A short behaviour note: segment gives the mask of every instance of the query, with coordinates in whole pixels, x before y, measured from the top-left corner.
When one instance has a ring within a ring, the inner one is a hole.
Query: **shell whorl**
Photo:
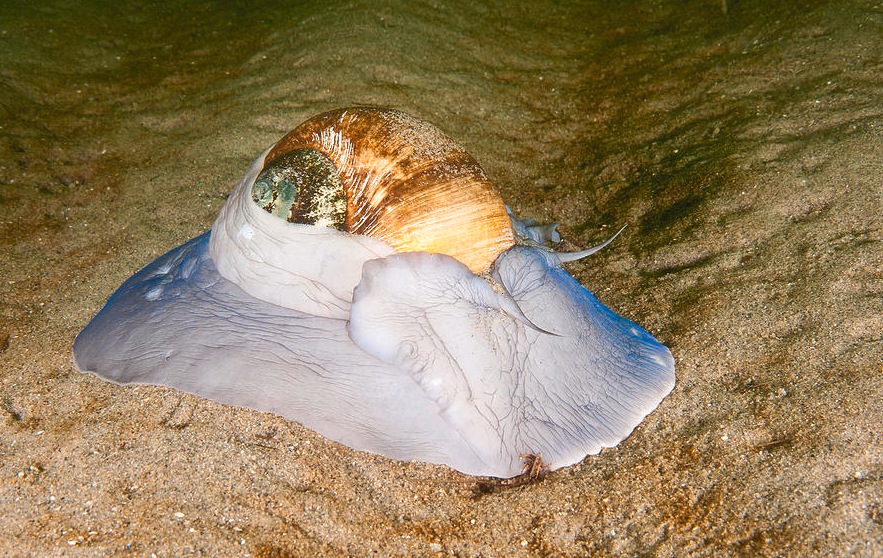
[[[348,108],[335,110],[310,118],[278,141],[265,156],[263,169],[252,190],[253,201],[269,212],[293,222],[331,226],[351,233],[369,236],[382,241],[398,251],[423,251],[447,254],[459,260],[474,272],[486,271],[500,254],[515,243],[511,223],[502,200],[478,163],[460,146],[434,126],[398,111],[374,108]],[[306,197],[292,198],[286,180],[300,181],[298,167],[301,163],[312,168],[315,183],[300,182],[299,189],[313,191]],[[335,188],[341,188],[345,199],[344,212],[335,198]],[[278,178],[284,172],[294,173],[290,179]],[[327,171],[329,162],[337,174]]]

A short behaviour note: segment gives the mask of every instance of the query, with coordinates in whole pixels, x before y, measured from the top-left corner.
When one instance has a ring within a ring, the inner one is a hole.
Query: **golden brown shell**
[[[375,108],[346,108],[323,113],[304,122],[277,142],[265,157],[265,167],[278,157],[295,149],[310,148],[323,153],[334,164],[346,194],[346,231],[373,237],[385,242],[398,251],[423,251],[447,254],[459,260],[474,272],[486,271],[501,252],[514,245],[514,235],[509,217],[501,198],[475,159],[436,127],[399,111]]]

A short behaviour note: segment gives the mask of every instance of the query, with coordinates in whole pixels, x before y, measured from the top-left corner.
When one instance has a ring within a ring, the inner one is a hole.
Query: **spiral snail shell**
[[[312,211],[313,219],[308,219],[310,212],[298,209],[316,204],[296,199],[287,218],[291,222],[329,225],[347,232],[377,238],[400,252],[420,251],[447,254],[462,262],[474,272],[484,272],[502,252],[515,244],[511,223],[501,198],[475,159],[436,127],[399,111],[374,108],[350,108],[330,111],[307,120],[278,141],[264,159],[264,169],[291,168],[291,163],[303,164],[309,157],[313,177],[304,181],[310,201],[339,197],[345,200],[345,212],[338,210]],[[314,218],[319,215],[325,218],[319,222]],[[315,180],[320,186],[312,187]]]
[[[508,477],[521,473],[523,454],[543,457],[532,461],[555,470],[618,443],[650,413],[674,386],[674,362],[669,350],[636,324],[611,312],[563,270],[561,262],[589,255],[599,247],[567,255],[542,246],[542,241],[558,239],[555,228],[513,218],[476,161],[435,127],[395,110],[347,107],[310,118],[261,154],[234,188],[209,231],[158,258],[123,283],[74,341],[74,366],[114,382],[162,384],[228,404],[277,413],[351,447],[392,457],[443,463],[470,474]]]
[[[379,108],[348,108],[330,111],[308,119],[271,146],[254,164],[229,198],[213,227],[211,250],[220,274],[256,297],[282,306],[328,317],[347,317],[352,290],[361,278],[361,261],[396,252],[424,252],[446,254],[458,260],[475,273],[486,271],[498,256],[515,243],[512,223],[501,198],[475,159],[436,127],[399,111]],[[342,259],[355,265],[340,265]]]

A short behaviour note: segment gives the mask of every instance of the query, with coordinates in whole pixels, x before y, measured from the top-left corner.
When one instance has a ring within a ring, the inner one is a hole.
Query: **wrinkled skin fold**
[[[210,250],[211,236],[218,233],[220,218],[214,229],[158,258],[124,283],[76,339],[73,348],[75,367],[113,382],[164,385],[220,402],[280,414],[348,446],[398,459],[443,463],[468,474],[510,477],[522,472],[522,454],[538,454],[553,469],[569,465],[623,440],[674,386],[674,363],[670,351],[637,325],[606,308],[562,269],[555,253],[539,246],[517,245],[499,255],[492,269],[493,282],[474,274],[452,257],[421,252],[398,253],[372,244],[366,250],[358,236],[333,231],[334,238],[356,242],[360,256],[335,262],[348,268],[339,274],[357,279],[355,286],[333,287],[326,299],[310,299],[316,310],[304,311],[259,299],[220,273]]]

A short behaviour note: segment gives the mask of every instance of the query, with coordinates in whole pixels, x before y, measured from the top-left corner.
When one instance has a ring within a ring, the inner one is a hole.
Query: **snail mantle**
[[[279,414],[348,446],[398,459],[442,463],[469,474],[508,478],[522,473],[524,456],[542,456],[542,465],[556,470],[622,441],[674,387],[674,362],[670,351],[642,328],[605,307],[562,268],[562,262],[586,256],[600,247],[568,255],[543,246],[558,239],[555,228],[513,218],[477,161],[436,127],[398,111],[363,107],[334,110],[307,120],[257,157],[224,205],[211,230],[158,258],[122,284],[73,342],[75,368],[116,383],[164,385],[227,404]]]

